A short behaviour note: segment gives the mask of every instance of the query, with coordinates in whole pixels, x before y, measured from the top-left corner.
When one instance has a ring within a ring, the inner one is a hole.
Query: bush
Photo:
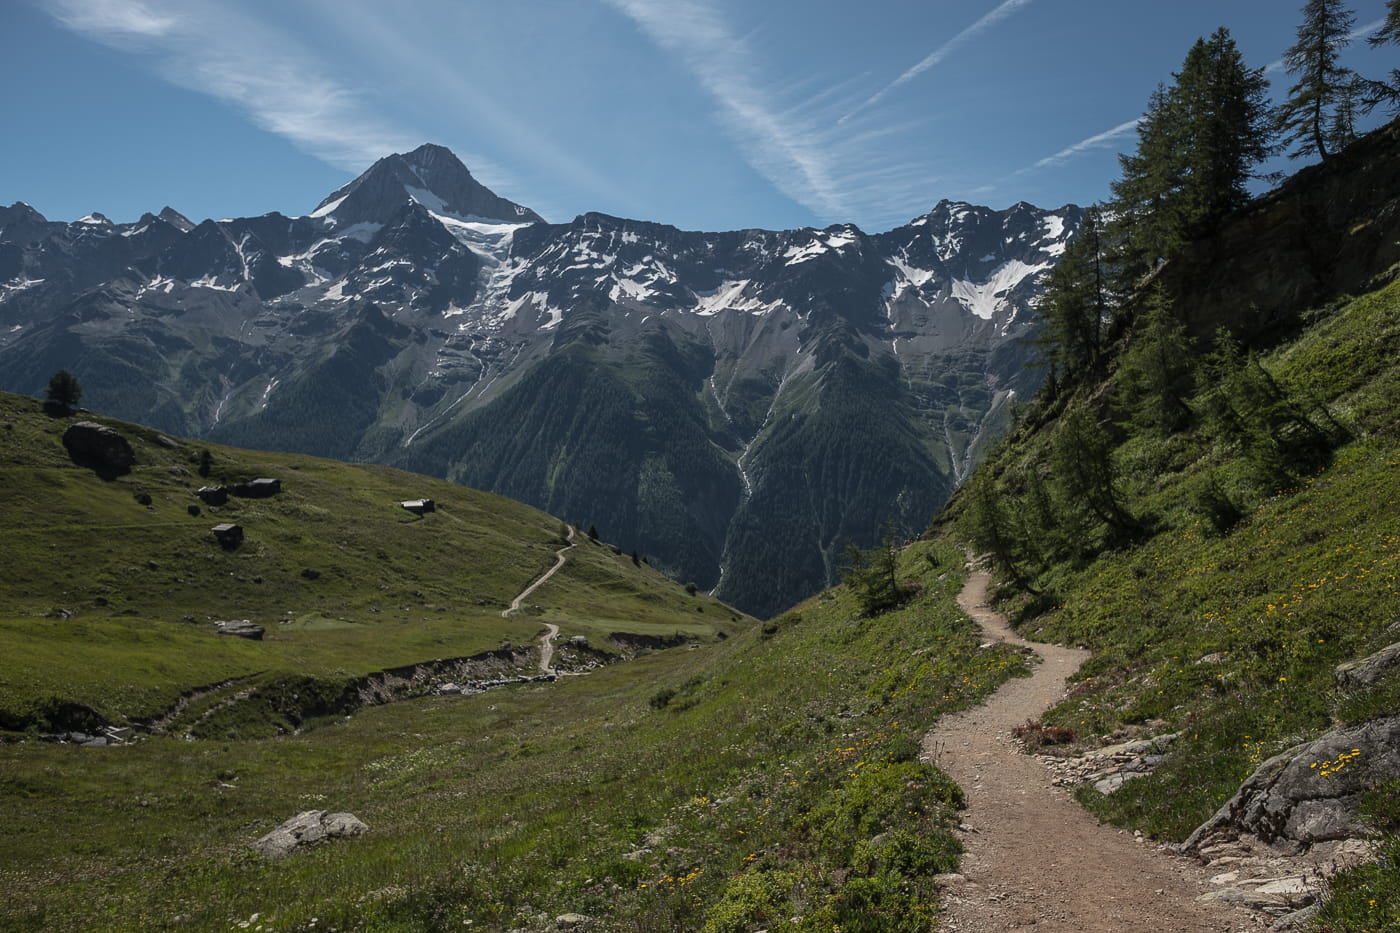
[[[1028,720],[1024,725],[1013,728],[1013,735],[1028,751],[1048,746],[1072,744],[1077,737],[1074,731],[1068,728],[1046,725],[1038,721]]]

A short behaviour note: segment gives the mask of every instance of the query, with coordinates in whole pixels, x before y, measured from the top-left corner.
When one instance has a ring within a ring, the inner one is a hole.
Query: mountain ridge
[[[449,150],[429,145],[383,158],[301,218],[273,214],[193,225],[171,210],[132,224],[52,223],[26,208],[0,213],[0,388],[33,393],[59,367],[76,372],[94,405],[187,436],[390,463],[501,491],[633,544],[664,570],[767,615],[836,580],[845,543],[870,544],[890,517],[908,533],[919,529],[1007,421],[1010,401],[1033,392],[1040,375],[1026,370],[1037,283],[1078,227],[1079,208],[1043,211],[1021,203],[1001,212],[945,199],[905,226],[871,236],[850,223],[785,231],[696,232],[593,212],[556,225],[482,187]],[[593,411],[560,418],[562,385],[610,386]],[[368,346],[361,322],[381,319],[395,325]],[[548,366],[598,370],[560,380],[533,373]],[[892,462],[870,462],[883,447]]]

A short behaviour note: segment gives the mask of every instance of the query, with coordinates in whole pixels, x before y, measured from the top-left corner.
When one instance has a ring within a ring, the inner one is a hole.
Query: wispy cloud
[[[98,42],[126,49],[137,45],[167,81],[214,97],[243,110],[256,125],[287,139],[304,151],[346,170],[357,170],[387,152],[411,148],[419,138],[381,118],[355,91],[316,64],[316,57],[294,40],[229,6],[198,0],[147,2],[140,0],[49,0],[46,8],[59,23]]]
[[[1030,4],[1034,0],[1004,0],[999,5],[936,49],[839,120],[843,124],[859,113],[878,103],[899,87],[903,86],[942,62],[952,53],[978,35],[994,26],[1020,9]]]
[[[1385,24],[1385,19],[1381,18],[1359,27],[1348,34],[1347,41],[1349,42],[1368,37],[1379,30]],[[1271,74],[1282,70],[1285,62],[1280,58],[1266,66],[1264,70],[1265,74]]]
[[[51,14],[71,29],[90,34],[97,34],[112,42],[133,39],[154,39],[170,34],[178,24],[178,16],[160,14],[137,0],[54,0],[50,7]]]
[[[783,108],[759,77],[755,59],[739,36],[735,35],[718,11],[698,0],[604,0],[634,21],[653,42],[679,57],[719,105],[723,121],[738,140],[750,165],[790,198],[823,216],[839,215],[852,210],[833,168],[829,136],[816,122],[803,117],[802,108]]]
[[[1016,172],[1013,177],[1026,175],[1038,170],[1061,165],[1086,152],[1114,147],[1122,137],[1136,130],[1141,122],[1142,118],[1137,118],[1080,141],[1036,162],[1031,165]]]

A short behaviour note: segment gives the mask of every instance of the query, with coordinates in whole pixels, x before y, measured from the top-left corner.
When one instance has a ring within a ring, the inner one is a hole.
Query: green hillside
[[[1166,761],[1151,774],[1108,796],[1084,788],[1080,799],[1105,820],[1179,843],[1216,811],[1263,761],[1329,730],[1400,712],[1400,681],[1390,675],[1371,689],[1341,690],[1332,671],[1400,639],[1400,287],[1395,260],[1395,126],[1364,139],[1332,164],[1300,175],[1274,194],[1227,221],[1210,243],[1250,243],[1250,251],[1233,259],[1197,242],[1172,259],[1115,312],[1117,333],[1103,372],[1063,380],[1019,413],[1019,423],[935,524],[990,555],[1003,584],[1000,597],[1029,638],[1088,646],[1096,655],[1074,678],[1068,698],[1043,721],[1070,731],[1075,750],[1138,735],[1181,734]],[[1337,930],[1400,929],[1399,845],[1391,834],[1378,864],[1339,879],[1324,917]],[[1377,775],[1363,810],[1384,833],[1400,830],[1394,775]],[[1324,197],[1332,216],[1303,243],[1281,219],[1303,216]],[[1211,276],[1232,265],[1238,273],[1229,289],[1206,291]],[[1270,276],[1238,274],[1272,255]],[[1291,253],[1314,261],[1281,267]]]
[[[902,555],[902,577],[923,587],[899,612],[868,619],[852,595],[836,590],[762,626],[579,534],[559,573],[531,594],[516,617],[500,614],[561,550],[559,521],[511,502],[403,472],[209,445],[209,477],[198,475],[204,448],[90,415],[52,417],[33,399],[0,397],[5,462],[0,690],[6,741],[0,748],[0,930],[279,929],[403,930],[548,928],[559,915],[584,913],[601,929],[742,928],[799,916],[793,928],[826,929],[872,915],[890,918],[887,929],[926,929],[937,906],[933,875],[956,865],[956,787],[918,756],[920,738],[941,711],[969,705],[1024,664],[1013,649],[986,650],[951,598],[961,583],[961,555],[924,543]],[[559,680],[518,682],[469,696],[406,689],[397,703],[370,702],[361,689],[378,671],[473,656],[503,677],[536,674],[535,642],[549,622],[562,628]],[[353,813],[371,827],[367,834],[268,860],[249,846],[288,817],[312,808]],[[69,459],[60,437],[79,418],[109,422],[133,443],[136,466],[108,480]],[[277,477],[283,490],[269,499],[232,499],[216,513],[194,496],[200,485]],[[100,749],[52,739],[135,723],[134,739]],[[261,642],[215,634],[213,620],[246,618],[266,627]],[[214,522],[238,522],[246,533],[238,549],[224,550],[209,532]],[[428,495],[438,509],[418,518],[397,503]],[[588,669],[609,655],[634,659]]]
[[[60,438],[71,423],[93,416],[49,417],[34,400],[3,395],[0,410],[3,527],[0,531],[0,642],[6,662],[0,685],[0,727],[22,732],[144,721],[170,708],[183,692],[232,680],[263,682],[294,675],[315,680],[323,694],[337,693],[353,680],[381,670],[496,651],[506,642],[529,650],[549,621],[601,643],[615,631],[709,639],[735,626],[737,615],[599,544],[580,545],[558,578],[559,592],[577,592],[566,608],[543,589],[512,619],[500,615],[518,593],[553,565],[563,534],[559,521],[509,500],[390,469],[179,442],[138,427],[111,422],[133,445],[136,463],[129,472],[108,480],[71,460]],[[195,495],[202,486],[229,485],[259,477],[278,478],[283,492],[266,499],[232,497],[213,507]],[[245,619],[265,627],[258,642],[218,634],[215,621]],[[246,535],[237,548],[220,547],[210,528],[236,522]],[[419,516],[400,508],[400,500],[432,497],[437,511]],[[510,663],[526,669],[536,661],[523,653]]]

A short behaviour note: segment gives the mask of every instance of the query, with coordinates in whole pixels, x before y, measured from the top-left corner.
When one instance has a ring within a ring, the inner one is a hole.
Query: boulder
[[[264,628],[246,619],[242,620],[230,620],[218,621],[214,623],[220,635],[227,635],[245,638],[252,640],[262,640],[265,632]]]
[[[299,813],[253,843],[252,847],[266,857],[273,858],[285,856],[297,848],[317,844],[331,839],[358,836],[368,831],[367,825],[350,813],[330,813],[321,809]]]
[[[1391,780],[1400,770],[1400,716],[1390,716],[1334,731],[1272,757],[1242,784],[1240,790],[1180,846],[1183,852],[1199,855],[1204,844],[1223,835],[1252,834],[1267,843],[1312,845],[1318,842],[1355,837],[1362,831],[1355,821],[1361,799],[1368,787]]]
[[[1400,642],[1384,648],[1364,659],[1343,663],[1334,670],[1334,681],[1339,688],[1348,690],[1366,688],[1374,685],[1390,673],[1400,667]]]
[[[135,462],[134,451],[125,437],[114,429],[97,423],[84,421],[73,424],[64,433],[62,441],[72,460],[76,463],[110,475],[120,475],[129,471]]]

